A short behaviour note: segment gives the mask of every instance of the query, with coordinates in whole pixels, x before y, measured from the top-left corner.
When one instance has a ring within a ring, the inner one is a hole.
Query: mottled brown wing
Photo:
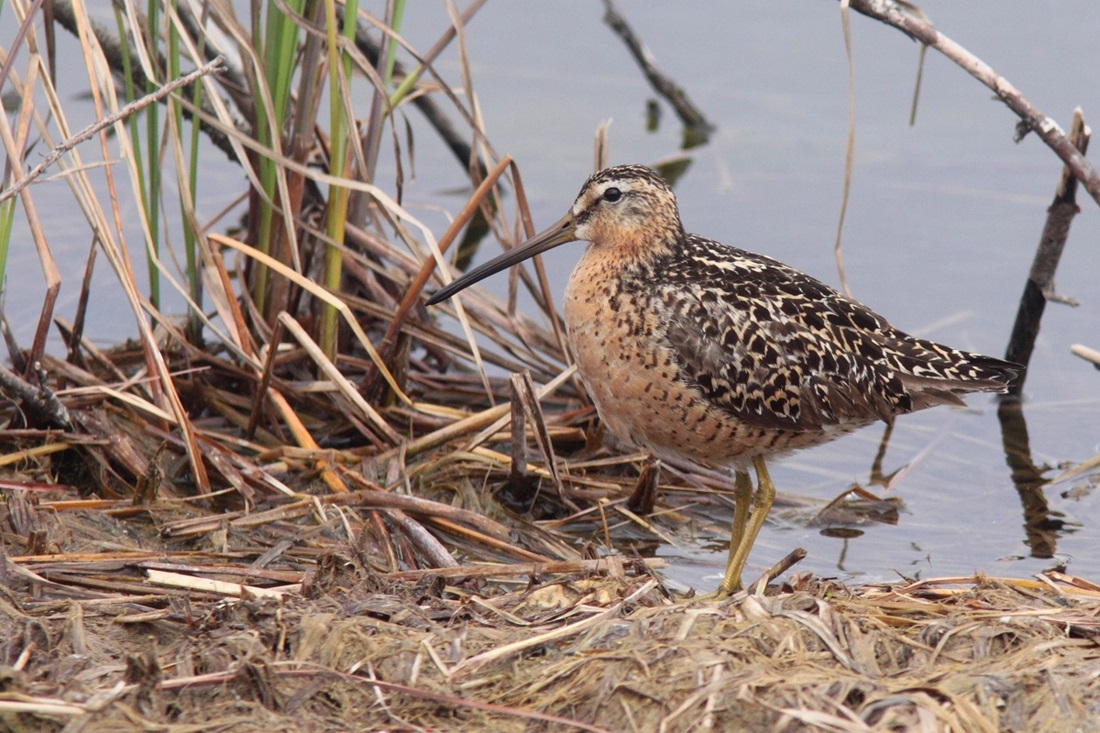
[[[979,390],[1002,390],[1009,375],[962,368],[967,358],[982,359],[996,366],[1005,364],[912,338],[890,326],[885,319],[820,282],[774,260],[690,236],[682,258],[665,263],[661,287],[648,291],[661,302],[663,337],[679,357],[682,378],[694,384],[713,403],[740,421],[759,427],[800,431],[817,430],[830,426],[867,423],[936,404],[961,403],[958,394]]]

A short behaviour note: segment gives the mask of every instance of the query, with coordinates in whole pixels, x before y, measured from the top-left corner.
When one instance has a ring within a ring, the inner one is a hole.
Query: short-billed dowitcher
[[[866,307],[813,278],[775,260],[685,232],[673,192],[656,171],[638,164],[604,169],[587,179],[569,212],[549,229],[451,283],[428,300],[431,305],[498,271],[564,243],[581,239],[590,243],[568,282],[564,304],[568,339],[582,379],[606,427],[619,438],[660,458],[683,459],[736,470],[734,514],[728,562],[719,593],[737,590],[748,554],[774,499],[775,490],[765,465],[765,458],[826,442],[869,423],[941,404],[963,404],[959,396],[970,392],[1003,392],[1022,367],[1001,360],[962,351],[903,333]],[[747,466],[754,466],[758,486],[754,494]]]

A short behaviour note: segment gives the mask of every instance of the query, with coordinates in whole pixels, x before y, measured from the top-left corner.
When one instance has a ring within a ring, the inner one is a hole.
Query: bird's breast
[[[663,458],[684,459],[710,465],[742,465],[750,460],[754,448],[769,438],[709,402],[697,387],[684,380],[680,356],[668,343],[660,302],[624,268],[603,258],[591,247],[574,271],[567,286],[564,305],[568,339],[582,379],[606,428],[619,439]]]

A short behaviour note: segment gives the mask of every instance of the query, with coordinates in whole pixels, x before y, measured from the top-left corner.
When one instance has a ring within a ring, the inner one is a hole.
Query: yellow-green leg
[[[741,587],[741,575],[752,547],[774,500],[775,489],[762,457],[754,457],[753,462],[757,477],[757,490],[752,496],[752,512],[747,511],[752,486],[747,472],[738,471],[735,480],[735,508],[733,522],[731,526],[731,542],[726,571],[718,591],[719,595],[733,593]]]
[[[731,524],[729,553],[728,557],[730,561],[737,549],[742,545],[748,520],[753,491],[753,483],[747,471],[737,471],[735,475],[735,502],[734,513]],[[729,573],[729,561],[727,567],[727,576]]]

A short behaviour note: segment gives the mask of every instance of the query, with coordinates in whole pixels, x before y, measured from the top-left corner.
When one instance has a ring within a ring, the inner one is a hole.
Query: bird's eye
[[[610,187],[603,192],[603,199],[609,202],[614,203],[618,201],[622,198],[622,191],[616,187]]]

